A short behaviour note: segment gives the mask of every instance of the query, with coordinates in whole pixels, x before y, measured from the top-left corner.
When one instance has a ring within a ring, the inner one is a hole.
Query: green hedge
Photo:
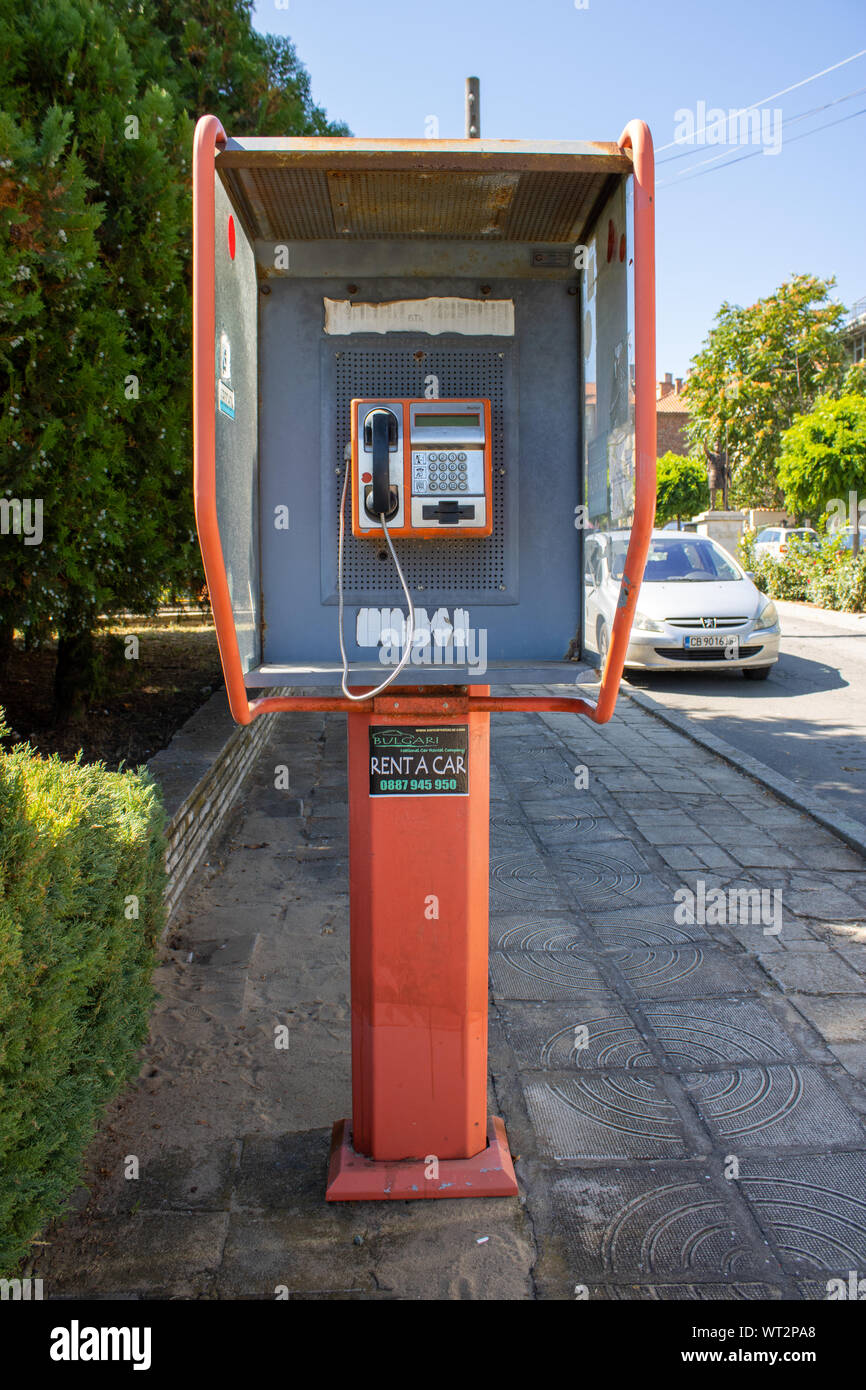
[[[829,610],[858,612],[866,610],[866,553],[861,553],[855,561],[850,552],[841,548],[838,539],[825,538],[815,547],[793,543],[785,556],[756,558],[754,548],[755,532],[746,532],[740,543],[740,555],[745,568],[754,574],[756,584],[760,591],[773,598],[810,603]]]
[[[146,771],[111,773],[103,765],[39,758],[24,744],[0,754],[0,1274],[11,1271],[47,1222],[65,1210],[67,1198],[79,1178],[83,1153],[95,1132],[103,1106],[137,1071],[136,1053],[145,1038],[153,994],[151,981],[156,943],[163,923],[164,819],[158,792]]]

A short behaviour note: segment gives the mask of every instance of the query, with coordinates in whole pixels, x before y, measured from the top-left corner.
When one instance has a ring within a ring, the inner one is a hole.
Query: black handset
[[[383,514],[387,519],[395,514],[399,506],[399,494],[390,481],[390,453],[397,447],[398,433],[398,422],[393,412],[384,408],[376,408],[368,414],[364,423],[365,446],[372,449],[372,485],[365,490],[365,505],[369,514],[378,518]]]

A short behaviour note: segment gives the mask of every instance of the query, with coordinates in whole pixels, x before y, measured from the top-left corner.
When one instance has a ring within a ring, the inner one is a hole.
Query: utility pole
[[[475,76],[466,78],[465,107],[465,132],[466,138],[480,138],[480,79]]]

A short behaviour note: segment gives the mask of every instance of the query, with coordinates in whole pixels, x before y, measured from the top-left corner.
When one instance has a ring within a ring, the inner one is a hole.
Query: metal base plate
[[[347,1119],[337,1121],[333,1127],[326,1201],[395,1200],[496,1196],[517,1196],[518,1190],[503,1120],[490,1116],[487,1123],[488,1143],[486,1148],[472,1158],[439,1160],[437,1176],[430,1177],[431,1162],[425,1159],[398,1161],[375,1160],[356,1154],[351,1144],[351,1122]]]

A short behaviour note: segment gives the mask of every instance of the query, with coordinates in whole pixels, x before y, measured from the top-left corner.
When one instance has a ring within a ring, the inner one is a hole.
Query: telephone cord
[[[361,694],[352,694],[347,687],[349,671],[344,639],[343,561],[345,526],[345,504],[351,465],[346,464],[340,504],[338,558],[338,625],[340,649],[342,660],[342,672],[341,685],[343,693],[349,700],[360,701],[372,699],[390,686],[404,668],[410,657],[414,637],[415,615],[411,596],[392,542],[384,514],[380,514],[380,520],[384,531],[386,542],[395,566],[408,606],[408,622],[404,655],[392,673],[377,687]]]

